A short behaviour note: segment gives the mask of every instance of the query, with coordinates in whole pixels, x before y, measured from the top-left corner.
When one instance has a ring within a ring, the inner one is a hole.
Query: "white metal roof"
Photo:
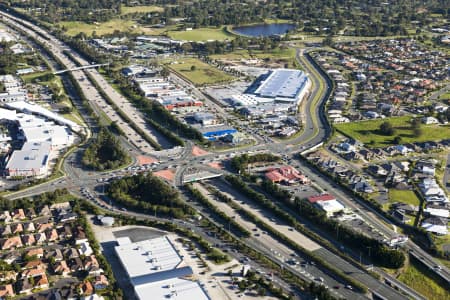
[[[172,244],[166,236],[134,243],[124,244],[115,247],[115,250],[127,272],[130,278],[174,269],[183,261]]]
[[[140,285],[135,287],[135,291],[138,298],[143,300],[146,299],[166,299],[189,300],[208,300],[210,299],[206,293],[202,288],[198,282],[191,281],[186,279],[178,278],[172,278],[170,279],[164,280],[146,284]]]

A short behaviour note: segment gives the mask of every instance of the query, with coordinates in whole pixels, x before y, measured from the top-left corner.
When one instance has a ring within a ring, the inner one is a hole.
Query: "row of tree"
[[[357,251],[371,252],[369,259],[379,266],[390,268],[399,268],[403,266],[405,259],[403,252],[389,248],[381,242],[356,231],[351,228],[341,224],[337,221],[328,217],[325,213],[314,206],[306,200],[296,197],[294,202],[291,201],[291,196],[288,191],[281,188],[277,185],[265,179],[261,185],[264,190],[275,198],[294,208],[300,216],[306,219],[331,235],[337,234],[338,241]]]

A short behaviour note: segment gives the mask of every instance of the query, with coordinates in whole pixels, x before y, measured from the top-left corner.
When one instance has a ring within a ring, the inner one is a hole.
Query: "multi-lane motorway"
[[[175,185],[181,185],[183,172],[188,165],[202,167],[202,163],[222,159],[231,153],[240,154],[249,151],[267,150],[280,155],[291,155],[320,144],[330,135],[330,128],[324,116],[322,103],[327,100],[331,90],[330,82],[322,76],[309,57],[303,50],[298,50],[296,59],[312,80],[312,90],[304,106],[303,132],[294,139],[276,143],[265,143],[261,140],[257,145],[237,150],[230,150],[219,153],[210,153],[200,157],[191,156],[192,143],[188,143],[185,150],[170,161],[162,161],[158,168],[163,169],[171,165],[177,168]],[[84,170],[79,165],[79,151],[69,155],[64,164],[65,178],[52,181],[6,196],[11,199],[35,195],[57,188],[64,187],[75,193],[79,192],[80,187],[87,187],[93,190],[98,186],[98,179],[108,177],[113,172],[97,173]],[[78,79],[84,93],[98,112],[108,110],[108,116],[114,115],[114,111],[104,100],[94,86],[88,79],[85,72],[89,72],[101,86],[103,92],[107,92],[120,102],[116,103],[134,120],[139,119],[140,115],[123,97],[115,95],[116,91],[105,81],[97,71],[88,70],[74,72],[74,76]],[[84,61],[72,50],[47,32],[32,24],[15,18],[0,11],[4,21],[41,42],[50,51],[69,69],[76,66],[63,52],[69,50],[74,57],[80,58],[79,63],[86,65],[88,62]],[[388,236],[395,236],[394,227],[386,226],[389,221],[384,219],[362,203],[358,203],[348,195],[311,170],[304,165],[300,165],[303,171],[321,185],[344,201],[347,206],[358,209],[367,221]],[[127,138],[131,143],[124,142],[130,153],[135,156],[144,153],[150,153],[152,149],[150,145],[143,144],[142,139],[131,126],[121,119],[117,119],[120,126],[128,133]],[[405,299],[405,297],[390,287],[379,282],[375,285],[361,276],[360,280],[375,292],[388,299]],[[417,255],[432,270],[437,263],[432,257],[410,241],[407,246],[413,255]],[[161,144],[165,143],[164,138],[160,136],[155,136],[145,124],[141,123],[142,128]],[[446,268],[439,271],[440,276],[449,281],[450,274]],[[44,39],[40,36],[45,35],[48,39]],[[115,171],[116,175],[123,171]]]

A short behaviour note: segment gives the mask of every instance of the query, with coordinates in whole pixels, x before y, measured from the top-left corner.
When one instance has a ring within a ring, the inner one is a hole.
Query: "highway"
[[[282,155],[291,155],[320,144],[328,137],[331,131],[329,125],[325,119],[323,111],[324,104],[331,92],[330,82],[320,74],[307,54],[307,51],[299,50],[296,55],[299,63],[309,75],[313,84],[312,90],[305,104],[305,115],[303,132],[293,140],[284,140],[278,143],[265,143],[261,141],[256,145],[243,148],[236,150],[232,149],[218,153],[212,153],[199,157],[191,156],[192,143],[188,143],[182,154],[171,161],[162,161],[158,168],[166,168],[170,165],[177,166],[177,175],[174,185],[181,185],[184,170],[189,166],[197,166],[201,168],[204,161],[209,162],[223,160],[227,155],[232,153],[237,155],[252,151],[268,151]],[[89,81],[85,72],[91,74],[102,89],[106,93],[112,98],[117,99],[115,103],[134,120],[138,120],[141,114],[132,107],[130,103],[114,90],[111,86],[96,70],[91,69],[83,71],[73,71],[74,75],[80,84],[84,93],[96,109],[98,113],[107,112],[108,116],[116,114],[119,119],[114,119],[124,131],[130,133],[126,136],[130,141],[129,150],[134,157],[143,152],[152,154],[153,148],[141,139],[130,125],[123,121]],[[9,194],[6,198],[13,199],[28,197],[58,188],[67,188],[74,193],[78,193],[81,187],[86,187],[94,189],[98,186],[98,179],[107,177],[111,174],[125,174],[120,170],[112,172],[98,173],[82,169],[79,163],[81,152],[77,151],[67,158],[64,164],[66,174],[65,178],[52,181],[14,193]],[[321,177],[300,162],[299,167],[320,185],[343,200],[346,205],[358,209],[360,214],[371,224],[384,233],[391,236],[395,234],[388,220],[384,220],[377,214],[363,204],[356,202],[338,187],[332,186],[328,180]],[[36,26],[29,23],[26,25],[34,29],[31,30],[17,23],[17,19],[1,12],[4,21],[20,29],[41,42],[69,69],[77,66],[62,52],[69,49],[73,55],[79,59],[77,54],[55,38]],[[367,278],[358,275],[358,280],[369,286],[373,286],[372,290],[376,291],[389,299],[404,299],[404,297],[388,286],[377,281],[377,285],[371,281],[373,277]],[[432,268],[437,264],[433,258],[411,242],[406,246],[422,257],[424,262]],[[139,121],[135,123],[154,137],[160,144],[168,147],[170,145],[164,143],[165,138],[160,136],[143,123]],[[444,268],[440,273],[448,280],[448,270]],[[49,40],[44,39],[35,32],[48,36]],[[88,65],[86,61],[80,60],[81,65]]]

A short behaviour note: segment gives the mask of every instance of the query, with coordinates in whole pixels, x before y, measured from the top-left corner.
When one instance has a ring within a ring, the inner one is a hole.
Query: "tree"
[[[396,145],[397,143],[397,145],[402,143],[402,138],[400,136],[396,136],[393,141]]]
[[[386,121],[380,125],[380,129],[381,134],[391,136],[395,134],[395,130],[390,122]]]
[[[160,75],[165,78],[166,78],[170,76],[170,72],[168,68],[167,67],[163,67],[161,71],[160,70]]]
[[[192,72],[196,70],[196,66],[194,65],[193,64],[190,68],[190,69]]]

